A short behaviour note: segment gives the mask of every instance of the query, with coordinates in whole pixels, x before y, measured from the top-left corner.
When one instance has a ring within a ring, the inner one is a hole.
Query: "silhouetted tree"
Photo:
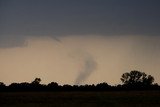
[[[40,78],[35,78],[35,79],[32,83],[31,81],[30,87],[31,85],[31,90],[36,91],[41,91],[44,87],[44,86],[40,84],[41,80]]]
[[[35,80],[30,84],[40,84],[41,80],[40,78],[35,78]]]
[[[100,83],[96,85],[96,88],[99,90],[108,90],[110,86],[105,82],[101,83]]]
[[[19,82],[19,87],[21,90],[22,91],[27,91],[31,90],[30,83],[24,82],[20,83]]]
[[[6,87],[6,85],[2,82],[0,82],[0,91],[4,91]]]
[[[49,90],[58,90],[59,88],[58,83],[54,82],[52,82],[48,84],[47,87]]]
[[[6,85],[2,82],[0,82],[0,86],[4,86]]]
[[[146,73],[142,72],[134,70],[134,71],[129,72],[125,73],[122,75],[121,80],[123,83],[123,85],[117,84],[119,85],[113,86],[109,85],[105,82],[100,83],[96,85],[92,84],[93,85],[84,84],[86,85],[73,85],[73,86],[68,84],[62,85],[58,85],[58,83],[54,82],[49,83],[48,85],[42,84],[40,84],[41,80],[40,78],[36,78],[30,83],[25,82],[19,83],[12,83],[8,86],[7,86],[2,82],[0,82],[0,91],[2,92],[7,91],[5,92],[10,91],[16,92],[23,91],[116,91],[139,90],[160,90],[160,86],[156,83],[153,84],[154,80],[153,76],[145,74]]]
[[[8,86],[9,88],[9,90],[16,91],[20,90],[19,89],[19,83],[12,83]]]
[[[123,74],[121,78],[121,81],[126,85],[136,86],[134,85],[138,86],[147,86],[152,85],[152,84],[154,81],[154,77],[150,75],[148,75],[143,72],[138,71],[134,70],[135,71],[131,71],[129,74],[128,72]]]
[[[54,82],[49,83],[47,86],[50,87],[58,87],[58,83]]]
[[[62,87],[62,90],[67,91],[72,91],[73,87],[72,86],[68,84],[64,84]]]

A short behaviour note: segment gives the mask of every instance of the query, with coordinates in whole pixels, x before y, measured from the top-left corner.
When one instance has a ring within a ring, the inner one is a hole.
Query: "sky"
[[[160,25],[160,1],[158,0],[0,0],[0,81],[9,84],[15,82],[31,82],[37,77],[42,78],[42,83],[47,84],[53,81],[62,84],[96,84],[102,82],[106,82],[112,85],[121,84],[120,78],[123,73],[128,72],[132,70],[136,70],[144,72],[149,75],[152,75],[155,79],[155,83],[160,84],[160,29],[159,31]]]

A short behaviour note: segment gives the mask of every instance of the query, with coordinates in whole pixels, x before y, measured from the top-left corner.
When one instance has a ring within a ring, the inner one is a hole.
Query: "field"
[[[0,92],[0,107],[160,107],[160,91],[129,91],[127,92]]]

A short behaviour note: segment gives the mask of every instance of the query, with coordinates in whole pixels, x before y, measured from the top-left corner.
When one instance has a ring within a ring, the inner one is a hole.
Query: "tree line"
[[[58,83],[54,82],[52,82],[46,85],[47,84],[41,84],[41,79],[39,78],[35,78],[35,80],[30,83],[26,82],[20,83],[11,83],[11,84],[7,86],[2,82],[0,82],[0,91],[117,91],[142,90],[160,90],[160,86],[156,83],[154,83],[154,77],[150,75],[147,75],[146,73],[135,70],[133,70],[133,71],[122,74],[121,78],[120,78],[123,84],[121,84],[114,86],[109,85],[105,82],[94,85],[95,84],[90,85],[86,84],[87,85],[71,85],[67,84],[63,85],[59,85]]]

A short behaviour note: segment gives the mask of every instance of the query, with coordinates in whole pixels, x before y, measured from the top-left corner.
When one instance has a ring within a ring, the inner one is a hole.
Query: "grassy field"
[[[160,107],[160,91],[131,91],[127,92],[1,92],[0,95],[0,107]]]

